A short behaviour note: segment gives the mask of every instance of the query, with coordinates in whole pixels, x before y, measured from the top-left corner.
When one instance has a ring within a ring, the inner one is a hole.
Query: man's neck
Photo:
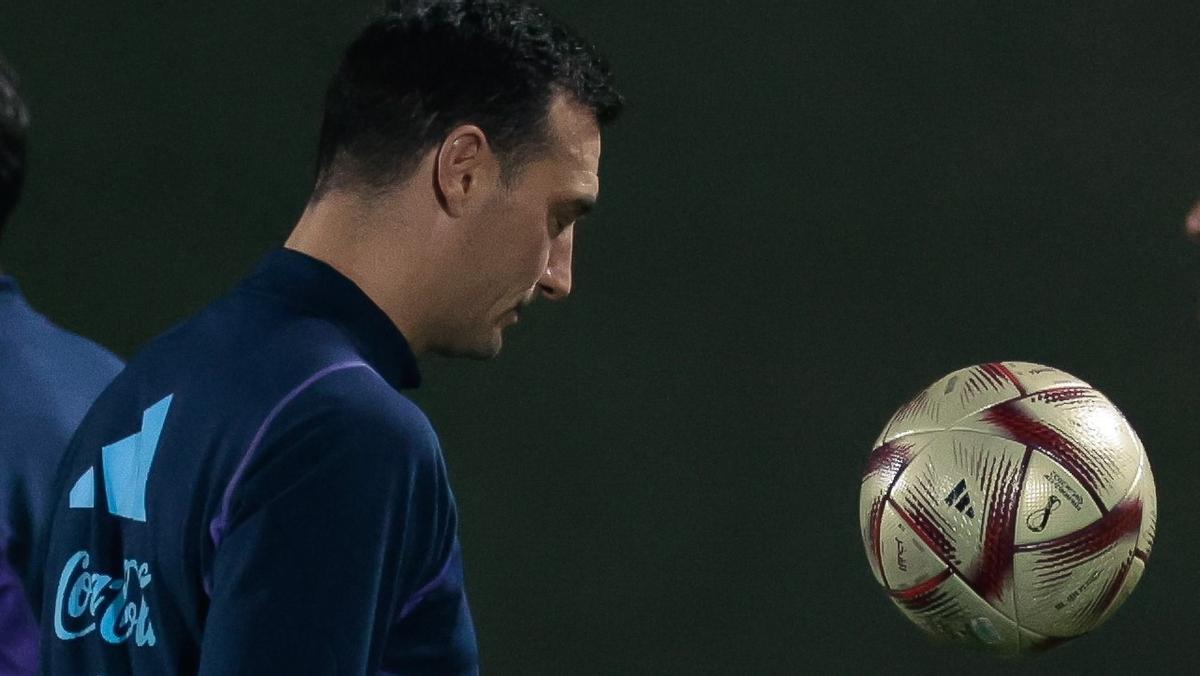
[[[308,206],[285,243],[285,247],[305,254],[324,262],[352,281],[378,306],[385,312],[405,337],[414,353],[419,354],[424,351],[421,292],[425,261],[408,260],[404,252],[420,250],[419,246],[406,246],[402,240],[412,231],[395,215],[404,213],[404,209],[386,210],[371,209],[369,204],[352,196],[329,195],[316,203]],[[381,213],[388,213],[389,221],[382,221]]]

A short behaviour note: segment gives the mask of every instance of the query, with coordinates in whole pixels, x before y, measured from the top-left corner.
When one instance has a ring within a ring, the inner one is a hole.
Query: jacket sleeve
[[[261,451],[245,460],[246,468],[230,491],[224,534],[216,545],[211,574],[211,602],[203,632],[199,674],[212,675],[283,673],[365,674],[379,669],[388,629],[396,615],[412,604],[452,558],[456,517],[438,442],[428,422],[416,407],[404,400],[404,406],[378,407],[307,402],[314,411],[271,432]]]

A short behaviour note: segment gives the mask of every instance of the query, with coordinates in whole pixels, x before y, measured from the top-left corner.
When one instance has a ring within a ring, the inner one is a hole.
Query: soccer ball
[[[941,378],[897,411],[874,444],[862,480],[859,514],[863,540],[873,574],[903,613],[928,633],[1010,654],[1049,648],[1098,627],[1122,604],[1141,578],[1155,537],[1156,493],[1150,466],[1140,440],[1115,405],[1088,384],[1057,369],[1025,362],[1000,362],[964,368]]]

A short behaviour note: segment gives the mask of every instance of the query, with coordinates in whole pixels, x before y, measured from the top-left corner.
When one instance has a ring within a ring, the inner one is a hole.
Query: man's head
[[[338,224],[343,236],[377,249],[341,265],[393,318],[418,350],[478,357],[492,356],[500,349],[501,331],[537,293],[560,299],[570,292],[574,223],[589,210],[597,198],[601,127],[617,118],[622,105],[607,66],[590,45],[534,6],[494,0],[428,0],[395,3],[388,13],[370,23],[347,50],[327,93],[314,194],[288,246],[318,250],[338,268],[339,255],[308,221]]]
[[[0,229],[1,231],[9,215],[18,202],[25,173],[25,159],[26,137],[29,120],[27,110],[17,90],[15,75],[0,55]]]

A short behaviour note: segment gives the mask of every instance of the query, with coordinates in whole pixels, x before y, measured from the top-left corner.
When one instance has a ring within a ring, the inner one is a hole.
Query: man
[[[429,353],[485,358],[498,353],[504,330],[538,294],[559,300],[570,293],[573,226],[597,200],[601,126],[615,118],[622,106],[606,67],[586,43],[533,7],[490,0],[405,2],[368,25],[347,50],[328,90],[314,193],[284,248],[271,254],[239,288],[143,349],[93,407],[71,445],[58,477],[44,588],[43,661],[49,673],[160,674],[451,674],[477,671],[477,649],[464,589],[455,504],[436,436],[425,416],[398,391],[420,382],[414,355]]]
[[[0,270],[0,674],[31,674],[36,670],[37,633],[31,601],[40,602],[41,581],[34,556],[49,518],[49,509],[54,496],[50,484],[72,433],[96,396],[121,368],[120,361],[105,350],[54,325],[27,305],[15,280]],[[0,57],[0,232],[18,201],[25,172],[25,154],[28,113],[16,87],[16,77]]]

